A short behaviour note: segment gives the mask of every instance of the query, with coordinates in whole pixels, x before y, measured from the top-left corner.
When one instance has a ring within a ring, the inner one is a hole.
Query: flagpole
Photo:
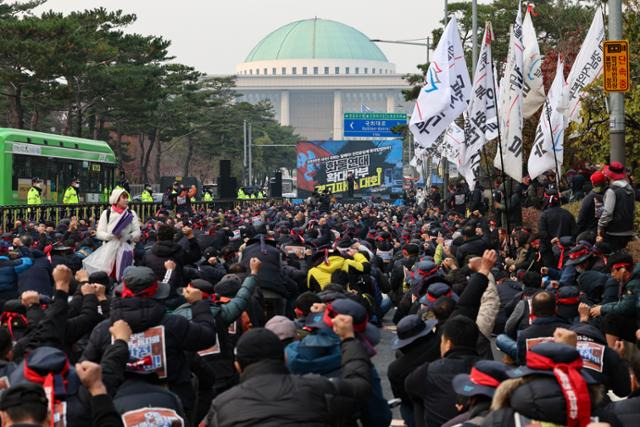
[[[494,98],[494,105],[496,109],[498,119],[497,121],[498,143],[498,147],[500,159],[501,167],[501,171],[505,193],[505,198],[504,202],[505,206],[505,216],[507,231],[507,251],[510,255],[511,251],[510,238],[509,209],[509,202],[510,192],[507,183],[505,171],[503,153],[501,143],[502,139],[501,137],[500,114],[498,107],[496,86],[494,78],[492,82],[493,90],[495,95]],[[495,69],[493,63],[491,64],[494,77],[495,75]]]
[[[554,138],[552,125],[549,111],[543,107],[547,120],[549,127],[549,131],[551,135],[552,149],[554,158],[556,174],[556,182],[558,195],[560,195],[560,186],[559,181],[560,173],[557,156],[556,151],[555,142]],[[560,196],[559,198],[560,204],[562,204]]]
[[[493,182],[493,177],[491,173],[485,146],[483,144],[482,148],[482,152],[484,156],[485,163],[487,175],[489,179],[490,199],[491,202],[490,207],[490,211],[493,212],[495,208],[494,207],[494,197],[493,193],[494,189]]]

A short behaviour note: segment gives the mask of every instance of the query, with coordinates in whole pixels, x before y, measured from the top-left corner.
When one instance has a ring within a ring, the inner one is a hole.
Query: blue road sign
[[[406,125],[407,121],[407,114],[391,113],[344,113],[344,135],[345,139],[352,138],[397,138],[400,134],[394,133],[390,130],[399,125]]]

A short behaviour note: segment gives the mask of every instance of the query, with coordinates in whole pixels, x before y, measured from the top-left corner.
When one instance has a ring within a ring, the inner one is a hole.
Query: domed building
[[[405,101],[400,91],[408,86],[378,46],[371,42],[367,36],[354,28],[335,21],[314,18],[290,23],[275,30],[260,41],[249,53],[243,63],[236,65],[237,90],[242,96],[242,100],[252,103],[268,100],[274,107],[276,117],[282,125],[292,125],[302,137],[310,140],[343,139],[343,114],[349,112],[376,112],[405,113],[412,107]]]

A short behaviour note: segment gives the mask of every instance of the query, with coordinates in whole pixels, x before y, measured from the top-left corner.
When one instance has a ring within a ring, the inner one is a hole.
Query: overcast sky
[[[438,25],[443,16],[443,0],[413,0],[397,1],[363,0],[161,0],[49,0],[40,10],[52,9],[65,12],[102,6],[112,10],[120,9],[137,15],[138,21],[130,27],[130,31],[150,35],[160,35],[172,41],[170,53],[176,57],[176,61],[192,66],[200,71],[212,74],[232,74],[236,64],[242,62],[253,46],[271,31],[292,21],[316,17],[335,20],[354,27],[371,38],[395,40],[423,38]],[[383,51],[399,72],[413,72],[416,64],[425,62],[426,52],[424,47],[379,44]]]

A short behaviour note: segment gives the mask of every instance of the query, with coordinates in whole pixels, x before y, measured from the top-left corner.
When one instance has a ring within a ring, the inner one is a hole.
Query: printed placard
[[[534,347],[539,344],[545,342],[551,342],[553,341],[553,337],[538,337],[536,338],[532,338],[526,339],[526,350],[529,351]]]
[[[221,352],[220,344],[220,340],[216,333],[216,343],[212,346],[206,349],[198,351],[197,354],[202,357],[218,354]]]
[[[596,342],[588,341],[578,341],[576,347],[583,361],[583,367],[589,369],[602,373],[603,369],[603,365],[605,346]]]
[[[122,420],[125,427],[184,427],[184,421],[174,410],[166,408],[150,408],[143,408],[127,412],[122,415]]]
[[[166,344],[164,326],[160,325],[148,329],[143,332],[134,334],[131,337],[128,344],[130,357],[127,368],[135,371],[147,373],[156,373],[159,379],[167,378]]]

